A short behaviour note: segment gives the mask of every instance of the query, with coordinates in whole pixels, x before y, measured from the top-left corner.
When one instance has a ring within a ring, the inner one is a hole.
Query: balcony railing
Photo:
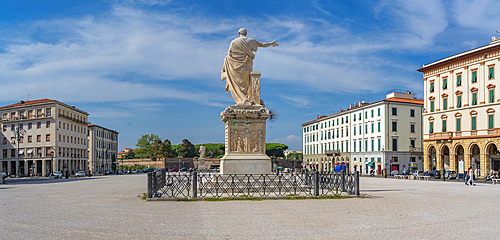
[[[66,119],[79,123],[84,124],[86,125],[87,123],[88,122],[84,121],[74,118],[71,118],[71,117],[60,114],[59,113],[58,117]]]
[[[500,136],[500,128],[494,128],[496,129],[491,129],[471,130],[467,131],[447,132],[440,132],[436,133],[424,134],[424,140],[427,139],[438,140],[449,139],[453,139],[459,137],[496,137]]]

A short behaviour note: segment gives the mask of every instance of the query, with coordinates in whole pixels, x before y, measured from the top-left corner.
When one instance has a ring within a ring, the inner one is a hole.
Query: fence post
[[[153,192],[156,193],[158,185],[156,173],[156,171],[152,172],[153,186],[152,184],[153,188]]]
[[[152,198],[153,193],[152,192],[152,173],[148,173],[147,176],[147,198]]]
[[[355,190],[355,194],[359,196],[360,195],[359,182],[359,172],[357,171],[355,171],[355,176],[354,181],[355,181],[354,185],[355,189],[354,192]]]
[[[313,183],[314,181],[314,196],[319,196],[319,177],[318,177],[319,175],[318,171],[314,171],[314,175],[313,173],[314,178]]]
[[[306,186],[309,186],[310,185],[308,175],[308,170],[306,169],[304,170],[304,174],[305,182]]]
[[[192,190],[193,194],[192,198],[197,198],[197,171],[195,170],[193,170],[192,175]]]
[[[345,187],[345,170],[341,170],[341,192],[346,192]]]

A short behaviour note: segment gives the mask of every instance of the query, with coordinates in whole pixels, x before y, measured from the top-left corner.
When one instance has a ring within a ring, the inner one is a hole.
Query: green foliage
[[[165,141],[163,141],[161,149],[162,153],[162,157],[165,158],[173,158],[177,156],[176,150],[173,149],[170,140],[166,139],[165,139]]]
[[[160,139],[156,139],[149,151],[149,157],[154,161],[156,161],[158,159],[162,158],[162,142]]]
[[[303,158],[303,154],[301,153],[292,153],[294,154],[289,154],[287,157],[287,159],[293,159],[302,160]]]
[[[124,156],[124,159],[135,159],[135,154],[133,150],[131,148],[128,153]]]
[[[225,152],[225,144],[223,143],[204,143],[205,148],[206,146],[205,157],[208,158],[221,158],[224,156]],[[195,152],[196,156],[199,156],[199,149],[201,145],[199,144],[197,145],[195,145]]]
[[[189,140],[185,139],[182,142],[182,143],[178,150],[177,149],[178,156],[187,157],[194,157],[195,155],[195,147]]]
[[[284,153],[282,152],[287,149],[288,149],[288,146],[284,144],[276,143],[266,143],[266,153],[269,157],[273,158],[284,157]]]
[[[136,144],[135,155],[138,158],[148,158],[149,156],[149,152],[155,142],[156,141],[161,139],[157,136],[159,135],[152,134],[148,135],[149,134],[143,134]]]

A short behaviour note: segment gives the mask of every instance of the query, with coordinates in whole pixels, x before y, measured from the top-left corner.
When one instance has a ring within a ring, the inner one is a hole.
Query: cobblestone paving
[[[146,174],[137,174],[66,180],[11,181],[8,185],[0,185],[0,239],[208,239],[436,239],[449,238],[498,239],[500,235],[500,186],[480,183],[475,186],[466,186],[460,182],[416,181],[361,177],[361,194],[367,194],[365,198],[310,200],[287,200],[200,202],[145,202],[136,196],[146,192]]]

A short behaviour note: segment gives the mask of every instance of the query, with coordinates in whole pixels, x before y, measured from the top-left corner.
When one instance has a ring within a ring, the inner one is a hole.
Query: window
[[[24,137],[21,136],[19,140],[20,143],[23,143],[24,141]]]
[[[397,108],[396,107],[392,107],[392,114],[393,116],[397,116]]]
[[[2,116],[2,118],[3,120],[7,120],[7,113],[3,113]]]
[[[443,78],[443,84],[442,88],[445,89],[447,89],[447,78]]]
[[[378,132],[382,131],[381,130],[381,122],[379,122],[377,123],[378,127]]]
[[[14,131],[15,129],[15,125],[13,124],[11,124],[11,131]]]
[[[472,95],[472,104],[473,106],[477,105],[477,92],[473,92]]]
[[[433,122],[431,122],[433,121],[429,122],[429,133],[433,133]]]
[[[50,128],[50,121],[46,121],[46,128]]]
[[[457,80],[456,79],[456,84],[457,86],[461,86],[461,74],[457,74],[456,78]]]
[[[411,148],[415,148],[415,139],[410,139],[410,145],[413,147]]]
[[[378,115],[379,117],[381,113],[380,112],[380,108],[377,109],[378,113]]]
[[[447,97],[444,97],[443,100],[443,110],[447,110],[448,106],[447,108],[448,104],[447,101]]]
[[[368,150],[368,140],[365,140],[365,152],[369,151]]]
[[[456,131],[459,132],[461,131],[461,118],[456,118]]]
[[[491,88],[488,90],[489,94],[489,103],[494,103],[494,88]]]
[[[368,117],[368,112],[365,112],[365,119],[369,118]]]
[[[32,119],[33,117],[33,110],[28,110],[28,119]]]
[[[461,95],[457,95],[457,108],[460,108],[461,106],[462,100],[462,96]]]
[[[398,151],[398,140],[397,138],[393,138],[392,141],[392,151]]]
[[[373,119],[374,115],[374,110],[372,108],[371,112],[371,116]]]
[[[371,151],[374,151],[374,139],[372,139],[371,142]]]
[[[15,137],[11,137],[11,143],[14,144],[15,142]]]
[[[41,135],[37,135],[37,142],[41,142]]]
[[[46,134],[46,142],[50,142],[50,134]]]
[[[368,125],[365,125],[365,134],[369,133],[368,132]]]
[[[361,135],[361,124],[359,127],[359,135]]]
[[[37,112],[37,118],[43,117],[42,116],[42,109],[38,109],[36,110]]]
[[[430,111],[433,112],[434,112],[434,99],[430,101]]]
[[[357,120],[361,120],[361,113],[359,113],[359,119]]]
[[[37,129],[40,129],[41,127],[41,122],[37,122]]]
[[[488,117],[488,129],[494,129],[494,116],[493,114],[489,114]]]
[[[354,127],[353,130],[353,135],[356,136],[356,127]]]
[[[488,79],[490,80],[494,79],[494,66],[490,66],[489,69]]]
[[[31,143],[32,141],[32,137],[30,134],[28,137],[28,143]]]
[[[356,152],[356,143],[357,142],[353,141],[353,152]]]
[[[415,110],[414,109],[410,109],[410,117],[415,117]]]
[[[472,80],[471,78],[472,83],[476,83],[477,81],[477,70],[473,70],[472,73]]]
[[[434,82],[430,82],[430,92],[434,92]]]
[[[444,119],[442,121],[442,132],[446,132],[446,130],[447,128],[446,129],[447,125],[446,127],[447,123],[447,121],[448,120]]]
[[[346,116],[346,123],[348,123],[348,116]]]
[[[378,137],[377,142],[378,151],[381,151],[381,139],[379,138]]]
[[[339,119],[337,117],[337,125],[339,125]]]
[[[394,121],[392,123],[392,131],[395,132],[397,131],[397,123],[398,122]]]
[[[410,124],[410,131],[411,133],[415,133],[415,124]]]
[[[471,121],[471,130],[477,130],[477,121],[476,123],[477,118],[476,116],[472,116]]]

